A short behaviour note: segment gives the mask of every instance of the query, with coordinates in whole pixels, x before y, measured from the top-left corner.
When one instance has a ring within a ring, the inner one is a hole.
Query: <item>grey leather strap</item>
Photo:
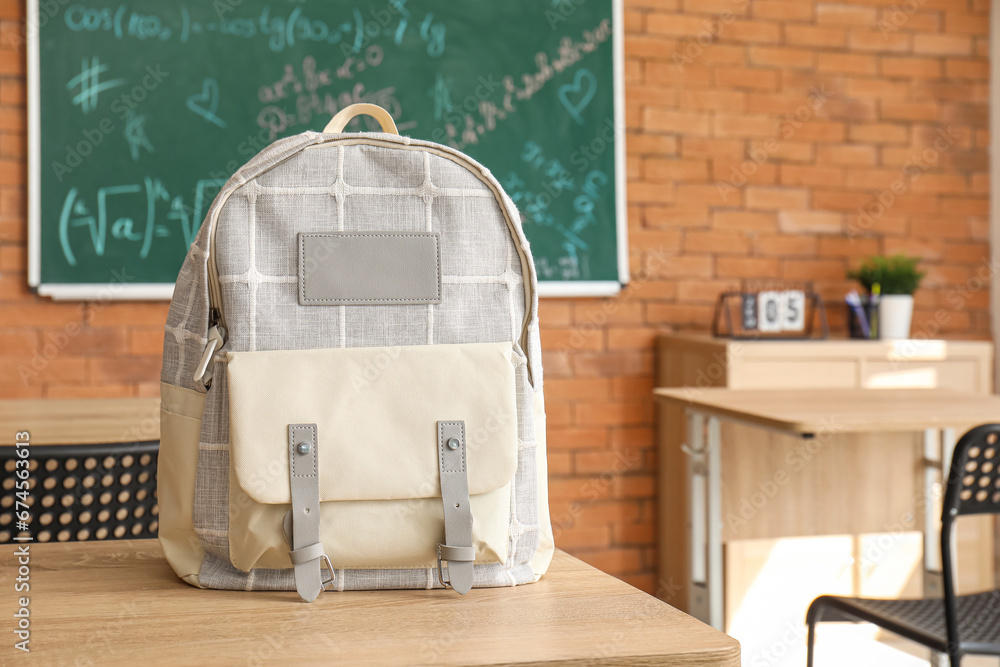
[[[473,563],[475,556],[472,540],[472,517],[468,486],[465,421],[439,421],[438,428],[439,468],[445,523],[445,543],[438,546],[438,569],[442,583],[447,583],[459,593],[464,595],[471,589],[473,581]],[[442,573],[441,561],[447,561],[447,579]]]
[[[294,575],[297,592],[304,601],[311,602],[323,591],[322,562],[324,551],[320,539],[320,519],[317,424],[289,424],[288,429],[288,449],[292,508],[290,513],[291,521],[289,540],[291,546],[290,557],[294,566]]]

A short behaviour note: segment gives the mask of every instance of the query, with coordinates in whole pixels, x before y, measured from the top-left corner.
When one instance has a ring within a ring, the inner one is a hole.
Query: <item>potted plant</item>
[[[873,305],[877,305],[877,337],[884,339],[904,339],[909,338],[913,307],[913,295],[926,273],[917,269],[918,257],[912,257],[901,253],[886,257],[876,256],[868,259],[857,269],[848,272],[847,277],[858,280],[868,293]]]

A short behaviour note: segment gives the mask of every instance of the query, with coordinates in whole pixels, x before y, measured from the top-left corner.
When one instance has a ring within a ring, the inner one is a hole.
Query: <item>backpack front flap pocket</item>
[[[508,343],[493,343],[228,353],[230,417],[230,554],[233,565],[242,570],[290,567],[289,548],[281,524],[291,505],[288,425],[315,424],[322,546],[336,569],[435,567],[438,545],[445,542],[438,423],[463,421],[475,563],[506,562],[512,483],[517,467],[517,418],[512,345]]]

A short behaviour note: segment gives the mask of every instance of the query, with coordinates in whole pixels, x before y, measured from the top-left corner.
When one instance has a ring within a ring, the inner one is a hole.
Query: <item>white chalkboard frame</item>
[[[39,296],[48,296],[55,300],[170,300],[175,286],[171,283],[139,283],[112,286],[102,283],[41,283],[41,224],[40,205],[41,199],[39,42],[39,0],[26,0],[27,60],[28,172],[28,284]],[[538,289],[539,297],[596,297],[617,295],[630,280],[628,242],[626,157],[624,91],[624,0],[612,0],[613,94],[614,98],[616,226],[618,281],[539,281]]]

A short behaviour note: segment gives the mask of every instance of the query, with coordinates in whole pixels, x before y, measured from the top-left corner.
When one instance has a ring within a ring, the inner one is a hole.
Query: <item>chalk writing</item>
[[[205,121],[212,123],[223,129],[227,128],[227,123],[216,115],[219,101],[219,87],[217,81],[213,78],[205,78],[200,91],[188,97],[186,101],[186,106],[192,111],[205,119]]]
[[[133,161],[138,161],[142,148],[151,153],[155,152],[153,146],[151,145],[145,130],[147,118],[145,114],[135,114],[130,112],[125,121],[124,135],[128,145]]]
[[[460,108],[467,112],[464,116],[459,113],[444,114],[445,126],[432,132],[432,139],[441,143],[447,143],[461,150],[472,144],[478,143],[480,136],[495,131],[498,123],[517,111],[516,101],[527,101],[537,94],[548,82],[577,63],[587,54],[594,52],[612,37],[611,22],[605,18],[595,29],[583,31],[583,40],[578,42],[567,36],[561,39],[556,59],[550,63],[550,56],[542,51],[535,55],[536,72],[522,74],[520,87],[515,81],[513,76],[505,76],[502,80],[503,91],[502,100],[498,102],[475,95],[468,95],[472,108],[465,104]],[[592,72],[579,68],[566,95],[566,105],[575,85],[582,90],[585,82],[594,76]],[[572,109],[567,105],[567,111],[578,116],[582,110],[593,98],[595,90],[588,88],[588,95],[574,102]],[[431,94],[441,94],[438,90],[432,89]],[[579,75],[582,70],[588,74]]]
[[[179,236],[185,250],[193,240],[209,202],[224,184],[224,180],[206,179],[196,181],[193,208],[186,207],[182,195],[171,196],[158,178],[145,177],[141,183],[98,188],[95,198],[97,206],[87,202],[76,187],[70,189],[63,203],[59,220],[59,238],[64,257],[70,266],[78,266],[75,244],[81,242],[88,243],[98,257],[104,256],[109,241],[122,242],[138,247],[138,258],[145,259],[149,256],[154,239]]]
[[[82,61],[81,73],[71,79],[66,85],[67,90],[72,91],[78,87],[80,92],[72,98],[71,103],[75,106],[80,106],[83,113],[88,113],[96,108],[99,93],[121,85],[125,81],[119,78],[114,80],[101,82],[99,77],[108,70],[109,66],[100,62],[97,56]]]
[[[299,44],[339,45],[344,56],[359,53],[377,36],[391,36],[396,45],[401,43],[413,18],[404,0],[391,0],[385,10],[370,10],[371,19],[366,19],[358,7],[350,11],[350,19],[329,22],[310,17],[300,5],[284,13],[266,5],[254,16],[228,16],[237,11],[236,3],[216,8],[216,12],[206,17],[193,15],[188,6],[181,6],[176,15],[162,16],[138,12],[123,4],[114,9],[93,7],[83,4],[73,4],[64,11],[65,25],[73,32],[108,32],[119,40],[131,39],[168,41],[176,39],[183,43],[202,36],[221,35],[230,38],[265,41],[271,52],[282,52]],[[427,55],[439,58],[445,51],[446,25],[435,20],[433,13],[428,12],[416,23],[416,34],[425,44]],[[219,3],[204,3],[209,7]]]

